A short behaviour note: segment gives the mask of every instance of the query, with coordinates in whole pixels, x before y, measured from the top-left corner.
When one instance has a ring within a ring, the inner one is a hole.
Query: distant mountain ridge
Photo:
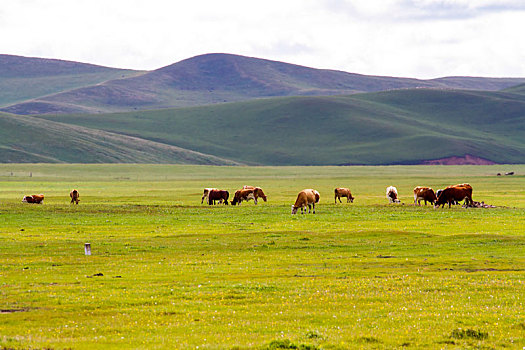
[[[61,60],[5,55],[0,55],[0,108],[23,103],[55,94],[88,86],[93,86],[111,80],[133,76],[144,73],[139,71],[111,68],[95,65]]]
[[[525,82],[525,78],[498,78],[450,77],[428,80],[363,75],[332,70],[310,68],[292,64],[262,59],[229,54],[207,54],[194,57],[148,72],[127,71],[119,77],[114,77],[91,85],[85,84],[77,88],[63,90],[56,93],[32,98],[7,105],[0,109],[6,112],[23,115],[41,114],[88,113],[99,113],[195,106],[281,96],[316,96],[339,95],[400,89],[424,88],[447,89],[499,90],[517,85]],[[92,70],[100,71],[106,69],[114,75],[120,72],[109,68],[62,61],[45,60],[34,64],[33,71],[41,69],[49,73],[54,70],[47,66],[54,63],[56,69],[67,71],[76,69],[83,73]],[[9,56],[3,60],[8,63],[14,56]]]

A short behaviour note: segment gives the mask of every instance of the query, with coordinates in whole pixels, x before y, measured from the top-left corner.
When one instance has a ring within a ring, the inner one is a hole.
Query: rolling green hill
[[[111,68],[88,64],[60,60],[24,57],[9,55],[0,55],[0,107],[6,106],[45,96],[83,87],[99,84],[108,80],[131,77],[144,73],[139,71],[128,70]]]
[[[156,163],[232,165],[238,165],[239,163],[169,145],[113,133],[29,117],[24,117],[0,113],[0,163]]]
[[[345,96],[315,97],[311,96],[278,98],[188,108],[91,115],[47,115],[38,118],[133,136],[238,161],[243,163],[277,165],[378,164],[416,164],[426,160],[469,155],[500,163],[525,163],[525,97],[513,93],[497,92],[434,90],[428,89],[406,89],[393,91]]]
[[[165,67],[139,75],[121,79],[117,79],[91,85],[85,84],[79,88],[5,106],[2,111],[24,115],[41,114],[97,113],[154,109],[195,106],[281,96],[315,96],[344,95],[361,92],[371,92],[398,89],[421,88],[465,88],[479,90],[498,90],[525,82],[523,78],[494,78],[452,77],[428,80],[363,75],[324,69],[316,69],[280,62],[228,54],[208,54],[187,59]],[[42,88],[47,84],[35,80]]]
[[[504,90],[506,92],[518,94],[523,95],[525,95],[525,84],[521,84],[519,85],[513,86]]]

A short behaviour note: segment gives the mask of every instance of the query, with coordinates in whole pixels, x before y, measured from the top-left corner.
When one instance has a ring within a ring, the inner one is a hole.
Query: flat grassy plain
[[[86,165],[0,164],[0,347],[11,348],[95,349],[100,348],[155,349],[168,348],[231,349],[476,348],[521,348],[525,347],[525,176],[525,165],[468,166],[310,167],[227,167],[147,165]],[[499,206],[493,209],[478,209],[417,207],[413,205],[412,188],[424,184],[435,189],[467,181],[474,187],[473,199]],[[203,187],[220,187],[232,192],[246,184],[262,186],[268,196],[268,203],[243,203],[241,207],[200,205]],[[315,215],[290,215],[290,206],[302,188],[316,188],[322,195]],[[333,187],[349,187],[356,198],[353,204],[333,204]],[[384,191],[389,184],[397,187],[404,205],[388,205]],[[22,195],[45,193],[44,205],[21,204]],[[82,200],[78,206],[69,205],[69,190],[78,188]],[[83,255],[85,242],[92,243],[92,256]],[[497,172],[515,171],[517,175],[496,177]]]

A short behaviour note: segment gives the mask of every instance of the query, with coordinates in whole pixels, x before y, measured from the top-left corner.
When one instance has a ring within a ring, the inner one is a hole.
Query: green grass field
[[[177,348],[222,349],[487,348],[525,348],[525,165],[469,166],[311,167],[228,167],[148,165],[85,165],[1,164],[0,175],[0,348],[145,349]],[[499,206],[493,209],[434,208],[413,206],[412,188],[420,184],[437,188],[468,181],[473,187],[473,199]],[[203,187],[224,187],[231,192],[246,184],[262,186],[268,196],[268,203],[243,203],[241,207],[200,205]],[[302,188],[316,188],[322,195],[315,215],[290,215],[290,206]],[[333,187],[349,187],[356,198],[353,204],[333,204]],[[397,186],[403,205],[389,205],[384,192],[387,185]],[[44,205],[21,204],[22,195],[45,193]],[[80,190],[80,206],[69,205],[69,191],[73,188]],[[91,243],[93,255],[84,255],[85,242]],[[496,177],[497,172],[515,171],[517,175]]]

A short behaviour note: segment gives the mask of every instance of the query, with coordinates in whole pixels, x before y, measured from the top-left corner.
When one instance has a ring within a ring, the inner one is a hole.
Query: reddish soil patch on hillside
[[[467,154],[463,157],[454,156],[440,159],[423,161],[421,164],[428,165],[492,165],[496,164],[495,162],[485,159],[479,157],[473,156]]]

